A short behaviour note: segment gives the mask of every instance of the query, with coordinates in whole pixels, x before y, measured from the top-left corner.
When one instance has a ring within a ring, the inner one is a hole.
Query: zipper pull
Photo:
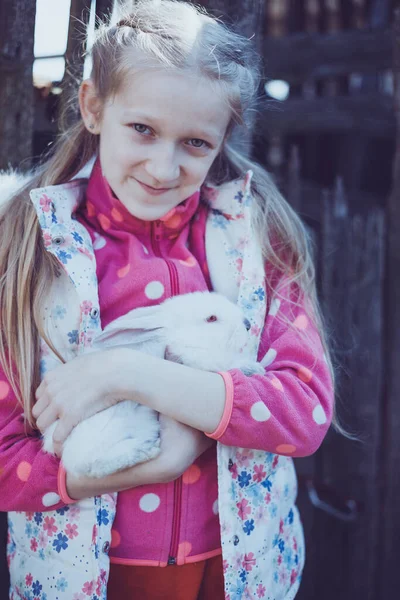
[[[176,558],[171,556],[168,559],[168,563],[166,564],[171,565],[176,565]]]
[[[154,222],[154,236],[156,241],[160,241],[161,239],[162,226],[162,222],[159,220]]]

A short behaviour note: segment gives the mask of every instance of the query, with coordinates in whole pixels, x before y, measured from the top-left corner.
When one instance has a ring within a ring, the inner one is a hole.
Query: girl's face
[[[95,125],[89,131],[100,134],[100,160],[103,172],[115,195],[135,217],[149,221],[157,220],[195,192],[202,185],[213,162],[221,149],[231,116],[229,108],[221,90],[205,78],[176,72],[152,69],[129,75],[119,92],[101,108],[101,119],[96,119],[94,92],[91,82],[85,82],[81,91],[81,109],[86,126]]]

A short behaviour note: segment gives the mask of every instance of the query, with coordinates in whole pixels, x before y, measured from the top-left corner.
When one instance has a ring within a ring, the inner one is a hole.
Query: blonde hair
[[[92,65],[91,78],[98,97],[103,103],[117,93],[129,71],[161,64],[164,68],[186,70],[207,78],[224,88],[232,115],[228,133],[236,126],[246,127],[260,84],[259,58],[250,41],[226,28],[223,24],[191,4],[174,0],[140,0],[130,5],[125,4],[117,25],[99,24],[91,51]],[[33,393],[39,382],[39,341],[42,336],[55,352],[47,337],[39,313],[58,268],[54,257],[45,250],[40,227],[28,194],[31,188],[67,182],[98,150],[98,137],[90,134],[80,120],[60,136],[51,157],[22,190],[10,200],[0,220],[0,360],[16,394],[24,407],[27,420],[32,424],[31,408],[34,401]],[[216,186],[251,169],[254,174],[252,185],[256,201],[254,209],[254,223],[262,245],[264,258],[285,284],[295,285],[300,294],[294,305],[306,300],[318,329],[331,367],[316,291],[314,267],[307,233],[300,219],[281,195],[267,172],[231,145],[228,139],[208,175]],[[281,286],[267,277],[271,298],[281,293]]]

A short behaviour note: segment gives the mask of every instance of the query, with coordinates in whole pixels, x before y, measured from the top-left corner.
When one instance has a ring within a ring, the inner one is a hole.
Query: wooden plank
[[[394,68],[395,80],[395,108],[397,120],[397,140],[392,191],[388,200],[387,211],[388,216],[387,239],[385,329],[385,347],[384,351],[386,370],[386,387],[383,430],[381,495],[383,511],[382,518],[382,536],[378,566],[380,579],[377,598],[393,598],[398,587],[397,568],[400,531],[400,424],[400,370],[399,366],[400,346],[400,207],[399,199],[400,189],[400,10],[396,10],[395,23]]]
[[[207,9],[209,13],[221,19],[226,24],[230,26],[237,32],[249,38],[254,40],[255,48],[260,52],[262,46],[264,29],[265,15],[265,0],[204,0],[201,2],[193,2],[196,4],[201,4]],[[255,124],[255,120],[252,116],[248,118],[247,128],[239,127],[234,127],[230,140],[233,147],[248,155],[251,155],[252,139],[252,130]]]
[[[342,31],[331,35],[298,33],[293,35],[277,39],[265,38],[263,42],[263,55],[266,65],[266,73],[269,79],[283,79],[291,83],[301,83],[307,80],[363,72],[374,72],[391,68],[392,33],[389,29],[372,31],[364,30]]]
[[[0,598],[4,599],[8,598],[9,584],[9,576],[6,557],[6,550],[7,528],[7,517],[6,513],[0,513]]]
[[[384,219],[382,210],[371,211],[366,217],[349,217],[346,200],[339,188],[334,203],[326,202],[323,228],[322,251],[320,257],[322,291],[326,313],[332,316],[329,325],[330,337],[336,339],[336,354],[339,360],[339,413],[345,426],[357,434],[362,434],[362,441],[353,442],[331,431],[318,454],[321,461],[319,477],[315,482],[317,491],[322,490],[326,501],[344,514],[351,514],[346,507],[348,500],[354,500],[358,517],[353,521],[340,520],[321,510],[315,510],[313,536],[315,550],[317,579],[314,583],[313,597],[328,600],[353,600],[357,598],[376,600],[375,591],[376,562],[379,524],[379,496],[377,488],[379,465],[381,387],[383,366],[382,356],[383,326],[382,320],[383,294]]]
[[[224,22],[234,27],[236,31],[249,38],[255,38],[255,43],[260,50],[263,43],[262,36],[264,29],[265,5],[265,0],[204,0],[201,2],[194,2],[204,6],[209,12],[215,16],[221,17]]]
[[[68,36],[67,47],[65,56],[66,62],[66,67],[62,85],[63,92],[60,97],[60,106],[59,110],[60,118],[59,125],[62,130],[79,118],[79,110],[76,103],[71,104],[70,100],[76,93],[83,76],[85,41],[85,30],[89,20],[90,14],[91,0],[71,0]]]
[[[272,134],[277,133],[283,134],[318,133],[330,132],[337,133],[353,133],[362,132],[369,136],[377,138],[393,138],[395,130],[395,122],[391,97],[376,93],[345,97],[327,97],[312,99],[291,99],[283,102],[273,101],[265,102],[257,124],[257,134],[268,137]]]
[[[33,102],[32,70],[33,58],[34,29],[36,10],[36,3],[32,0],[1,0],[0,7],[0,113],[4,118],[0,118],[0,170],[12,166],[17,167],[22,160],[26,160],[25,168],[29,167],[32,150]]]
[[[103,19],[103,18],[108,16],[112,13],[112,9],[114,4],[114,0],[96,0],[96,16]]]

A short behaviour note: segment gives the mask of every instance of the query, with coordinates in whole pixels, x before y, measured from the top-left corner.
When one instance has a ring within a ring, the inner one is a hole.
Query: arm
[[[200,432],[166,417],[160,417],[161,431],[161,452],[155,459],[100,479],[88,478],[76,478],[66,473],[66,489],[71,501],[103,494],[113,491],[120,491],[148,484],[170,482],[182,475],[191,464],[206,450],[214,443]]]
[[[58,486],[58,478],[59,460],[53,456],[44,453],[41,449],[42,444],[38,432],[34,431],[25,424],[22,409],[4,376],[3,372],[0,368],[0,490],[0,510],[5,511],[17,510],[26,511],[41,511],[57,509],[64,504],[59,501]]]
[[[267,316],[260,344],[259,358],[265,365],[265,375],[245,376],[241,371],[234,369],[222,375],[226,389],[221,390],[222,377],[218,374],[206,373],[157,359],[149,361],[137,361],[138,369],[123,369],[124,376],[119,381],[126,395],[134,389],[139,401],[194,427],[201,429],[223,444],[234,446],[265,450],[269,452],[294,456],[306,456],[316,451],[324,438],[332,418],[334,398],[332,381],[320,338],[315,326],[303,307],[290,303],[288,298],[282,298],[278,314],[273,311]],[[157,377],[151,376],[156,371]]]
[[[333,384],[318,332],[302,307],[291,307],[282,300],[280,311],[290,322],[285,322],[273,315],[267,317],[260,345],[259,358],[265,366],[265,374],[246,377],[237,369],[224,374],[227,387],[227,396],[224,414],[212,437],[223,444],[265,450],[269,452],[297,457],[311,455],[318,449],[326,434],[332,419],[334,400]]]
[[[86,478],[75,478],[65,472],[59,459],[42,451],[42,443],[38,432],[25,427],[22,409],[5,378],[3,373],[0,369],[0,511],[17,511],[42,512],[48,510],[55,510],[76,500],[147,484],[171,481],[180,476],[213,442],[197,431],[166,418],[161,421],[161,453],[156,459],[102,479]]]
[[[288,299],[282,298],[278,317],[274,311],[267,317],[261,341],[259,357],[265,360],[265,374],[247,377],[235,369],[223,374],[209,373],[157,358],[126,348],[119,348],[78,358],[52,372],[50,379],[39,388],[38,412],[40,421],[48,426],[55,418],[60,417],[57,435],[60,444],[79,419],[83,410],[70,399],[79,398],[79,403],[92,407],[90,415],[103,407],[106,394],[114,402],[121,398],[135,400],[187,425],[206,432],[223,444],[265,450],[270,452],[298,456],[312,454],[320,445],[327,431],[332,415],[334,397],[328,366],[324,361],[322,345],[315,327],[301,306],[293,306]],[[82,396],[84,382],[90,382],[86,399]],[[76,387],[66,395],[64,390],[67,383]]]

